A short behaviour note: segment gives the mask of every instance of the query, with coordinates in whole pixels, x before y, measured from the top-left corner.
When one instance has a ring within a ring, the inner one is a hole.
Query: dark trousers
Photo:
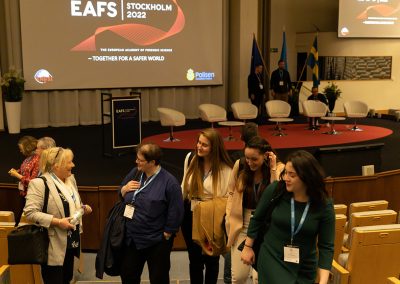
[[[67,249],[66,254],[64,260],[63,266],[57,266],[41,265],[41,272],[44,284],[69,284],[73,277],[74,258],[75,254],[74,249]]]
[[[122,258],[121,273],[121,277],[122,283],[129,284],[140,284],[141,280],[141,276],[145,263],[147,262],[149,271],[150,283],[157,284],[169,284],[170,256],[173,243],[173,236],[168,240],[162,239],[162,241],[148,248],[138,250],[133,242],[125,248]]]
[[[191,284],[213,284],[217,283],[218,276],[219,270],[219,256],[212,256],[204,255],[200,246],[193,242],[192,237],[192,213],[190,209],[190,202],[187,200],[185,200],[185,212],[183,222],[181,228],[185,241],[187,247],[189,258],[189,267]],[[205,268],[205,278],[203,275],[204,266]],[[203,283],[203,279],[205,280]]]
[[[25,196],[18,195],[19,201],[19,207],[21,207],[17,209],[15,213],[15,220],[16,224],[14,225],[18,226],[20,220],[23,213],[23,210],[25,206],[26,200]]]

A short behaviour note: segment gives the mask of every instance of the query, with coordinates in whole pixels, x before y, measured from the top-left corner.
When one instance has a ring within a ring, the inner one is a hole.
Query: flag
[[[255,69],[256,66],[263,65],[264,67],[263,60],[263,59],[258,46],[255,36],[253,34],[253,41],[251,59],[250,74],[254,73]]]
[[[287,55],[286,39],[285,30],[283,33],[283,38],[282,47],[281,51],[280,60],[283,60],[285,64],[285,69],[288,70]]]
[[[309,56],[307,64],[312,69],[313,73],[313,85],[314,87],[319,85],[320,84],[319,71],[318,52],[317,40],[317,36],[316,35],[309,55]]]

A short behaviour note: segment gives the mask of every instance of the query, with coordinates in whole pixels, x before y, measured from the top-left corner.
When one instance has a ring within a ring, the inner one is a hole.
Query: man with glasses
[[[172,248],[174,235],[179,229],[183,216],[183,204],[181,187],[175,177],[161,167],[160,163],[162,154],[159,146],[152,143],[138,145],[136,162],[137,166],[123,179],[119,191],[125,202],[124,218],[126,217],[124,247],[121,268],[121,277],[122,283],[139,283],[145,262],[147,262],[149,270],[150,283],[169,283],[170,255]]]

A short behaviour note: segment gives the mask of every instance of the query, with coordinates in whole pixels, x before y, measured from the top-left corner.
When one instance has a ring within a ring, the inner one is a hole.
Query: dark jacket
[[[95,263],[96,275],[97,278],[103,279],[103,272],[111,276],[120,276],[121,258],[124,238],[125,224],[125,218],[123,215],[125,207],[125,203],[122,201],[118,201],[110,211],[106,221],[106,223],[103,234],[103,238],[101,244],[101,246],[97,254]]]
[[[286,70],[281,70],[278,68],[272,72],[271,77],[270,84],[270,88],[276,93],[286,93],[290,91],[291,85],[291,81],[289,72]],[[281,85],[280,83],[282,80],[283,84]],[[280,71],[282,72],[282,76],[281,77]]]

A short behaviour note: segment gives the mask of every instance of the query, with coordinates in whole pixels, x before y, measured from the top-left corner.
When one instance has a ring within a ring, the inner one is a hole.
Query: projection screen
[[[77,0],[20,0],[21,29],[23,61],[23,71],[26,81],[25,89],[33,90],[112,88],[215,85],[222,84],[222,0],[130,0],[99,1]]]
[[[339,0],[338,37],[346,38],[400,38],[400,0]]]

